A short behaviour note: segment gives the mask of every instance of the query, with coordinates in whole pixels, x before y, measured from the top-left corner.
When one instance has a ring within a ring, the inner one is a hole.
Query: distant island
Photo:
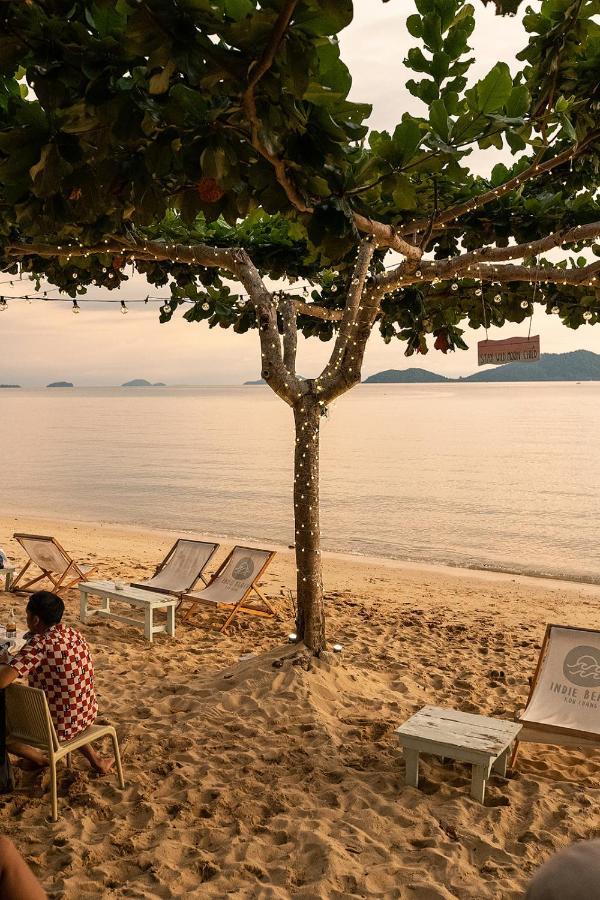
[[[21,385],[15,384],[0,384],[0,389],[10,389],[21,388]]]
[[[453,383],[476,382],[535,382],[558,381],[600,381],[600,355],[587,350],[579,350],[570,352],[557,354],[541,354],[538,363],[511,363],[475,373],[463,378],[453,379],[419,368],[400,370],[389,369],[368,377],[363,383]]]
[[[133,379],[121,385],[123,387],[144,387],[157,386],[162,387],[167,385],[161,382],[153,383],[150,382],[145,379]]]
[[[45,387],[50,388],[72,388],[74,387],[73,383],[65,381],[59,381],[50,383]]]

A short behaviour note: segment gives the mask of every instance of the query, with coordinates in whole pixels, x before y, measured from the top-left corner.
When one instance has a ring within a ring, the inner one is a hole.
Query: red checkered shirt
[[[70,627],[58,623],[41,634],[34,635],[12,658],[9,663],[21,677],[29,675],[29,686],[44,689],[59,742],[71,740],[95,721],[98,707],[94,686],[94,669],[88,645],[81,633]]]

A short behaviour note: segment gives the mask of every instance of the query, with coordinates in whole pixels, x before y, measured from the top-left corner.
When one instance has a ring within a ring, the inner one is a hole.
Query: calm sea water
[[[567,577],[600,582],[600,383],[565,384],[461,385],[362,385],[335,403],[322,429],[322,527],[324,549],[427,562]],[[0,494],[0,512],[149,526],[284,544],[293,541],[291,486],[293,439],[291,411],[266,387],[227,388],[69,389],[0,391],[0,426],[3,479]]]

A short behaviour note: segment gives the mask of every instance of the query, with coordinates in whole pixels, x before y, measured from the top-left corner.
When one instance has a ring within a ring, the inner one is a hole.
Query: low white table
[[[0,571],[0,578],[4,578],[4,590],[8,592],[11,588],[13,577],[14,577],[15,567],[11,566],[4,566]]]
[[[126,585],[122,590],[116,590],[114,582],[102,581],[87,581],[79,583],[80,597],[80,620],[87,624],[92,617],[103,617],[139,627],[143,624],[144,634],[147,640],[152,642],[155,634],[166,633],[173,638],[175,634],[175,613],[179,600],[175,597]],[[111,601],[117,601],[144,610],[144,620],[112,612]],[[153,615],[155,610],[166,611],[167,615],[166,624],[154,624]],[[103,605],[99,608],[89,608],[88,603],[89,596],[95,596],[101,599]]]
[[[454,710],[427,706],[420,710],[396,730],[403,752],[406,768],[406,784],[418,788],[419,752],[431,754],[444,758],[451,758],[472,764],[471,796],[482,804],[484,800],[486,783],[492,770],[505,776],[511,746],[521,730],[522,724],[469,714]]]

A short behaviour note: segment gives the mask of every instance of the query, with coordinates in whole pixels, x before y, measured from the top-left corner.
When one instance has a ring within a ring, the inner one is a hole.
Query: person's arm
[[[3,689],[16,680],[19,675],[18,671],[8,664],[0,663],[0,689]]]
[[[47,894],[14,845],[8,838],[0,835],[0,897],[4,900],[47,900]]]
[[[18,651],[13,655],[5,653],[0,656],[0,689],[4,689],[13,682],[16,678],[25,676],[40,665],[43,659],[43,654],[40,647],[33,641],[26,644]]]

